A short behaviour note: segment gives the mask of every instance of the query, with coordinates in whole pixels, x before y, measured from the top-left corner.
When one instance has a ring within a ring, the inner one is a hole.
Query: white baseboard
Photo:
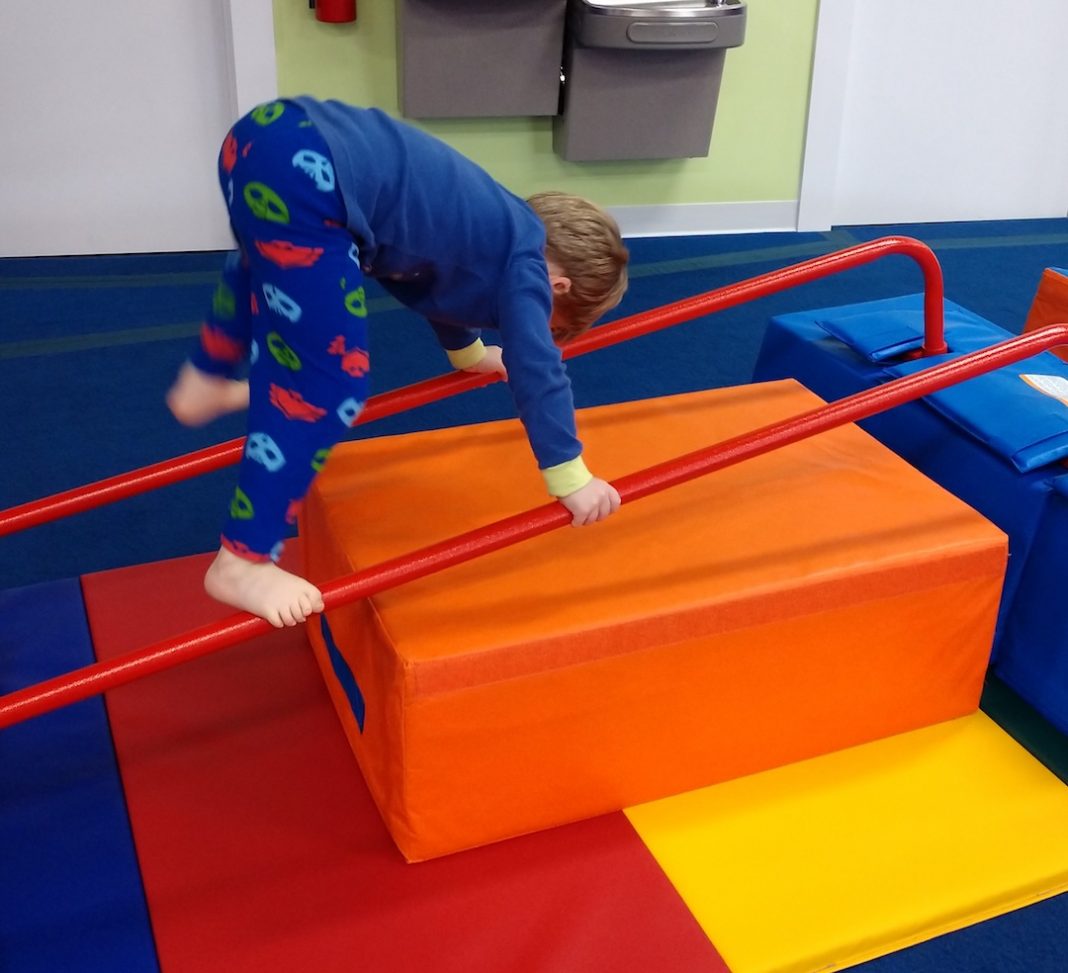
[[[797,230],[798,200],[774,200],[768,201],[658,205],[612,206],[606,208],[618,221],[623,237],[673,236],[782,231],[792,232]]]

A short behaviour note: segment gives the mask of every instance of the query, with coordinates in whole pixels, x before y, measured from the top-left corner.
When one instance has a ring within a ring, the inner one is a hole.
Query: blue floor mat
[[[159,968],[103,700],[96,697],[0,731],[0,966],[5,973],[56,973],[74,969],[84,973],[157,973]],[[79,581],[52,582],[0,592],[0,691],[4,694],[94,662]]]

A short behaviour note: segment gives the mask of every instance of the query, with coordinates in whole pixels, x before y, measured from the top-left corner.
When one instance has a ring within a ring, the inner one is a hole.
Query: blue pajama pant
[[[292,103],[276,102],[262,105],[236,123],[223,144],[219,160],[220,181],[239,249],[227,259],[191,362],[203,372],[233,378],[246,359],[249,363],[250,403],[247,441],[235,490],[222,531],[223,546],[254,561],[277,557],[311,482],[331,450],[357,418],[368,395],[367,309],[357,248],[345,226],[346,216],[328,148],[303,111]]]

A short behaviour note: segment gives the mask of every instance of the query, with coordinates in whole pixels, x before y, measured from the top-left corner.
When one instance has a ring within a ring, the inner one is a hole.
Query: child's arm
[[[550,494],[558,498],[571,513],[573,526],[584,526],[605,518],[618,509],[621,499],[613,486],[590,473],[584,462],[582,445],[576,434],[574,405],[570,383],[564,367],[560,350],[553,340],[549,324],[553,308],[546,278],[535,272],[520,277],[502,296],[499,322],[503,353],[502,366],[506,367],[510,386],[531,447]]]
[[[441,347],[445,350],[451,364],[457,369],[470,369],[477,365],[485,356],[486,347],[481,338],[481,329],[469,328],[430,321],[431,326]]]
[[[431,326],[454,369],[479,373],[498,372],[507,381],[507,371],[502,360],[502,351],[499,346],[485,345],[481,338],[480,330],[449,325],[431,321]]]
[[[509,383],[549,493],[559,499],[572,515],[573,527],[595,523],[616,511],[621,502],[617,491],[609,483],[590,474],[582,458],[582,447],[575,434],[573,400],[558,348],[553,343],[548,324],[552,304],[540,274],[535,288],[511,288],[501,314],[501,341],[509,349],[483,343],[479,329],[429,322],[454,368],[474,372],[499,372],[507,381],[510,375],[503,358],[508,355],[517,378]]]
[[[594,523],[607,517],[618,509],[621,501],[618,492],[610,483],[591,475],[580,454],[573,459],[541,471],[551,495],[555,496],[573,515],[572,526],[582,526]]]

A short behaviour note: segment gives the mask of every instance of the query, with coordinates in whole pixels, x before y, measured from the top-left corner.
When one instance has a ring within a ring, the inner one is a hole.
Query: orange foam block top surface
[[[1053,268],[1048,268],[1043,271],[1023,329],[1024,333],[1053,324],[1068,323],[1068,278],[1063,271]],[[1068,351],[1064,348],[1055,348],[1050,350],[1063,359],[1068,360]]]
[[[1004,534],[857,428],[843,427],[635,502],[601,525],[561,529],[329,613],[328,624],[336,652],[328,652],[318,623],[308,629],[335,704],[378,807],[405,857],[420,860],[663,797],[962,715],[976,709],[992,637],[1006,555]],[[546,502],[519,422],[505,421],[348,443],[337,448],[308,498],[302,522],[307,570],[318,581],[339,577]],[[579,412],[579,428],[590,467],[608,480],[817,407],[822,401],[792,380],[606,406]],[[354,680],[363,711],[355,718],[350,689]]]

